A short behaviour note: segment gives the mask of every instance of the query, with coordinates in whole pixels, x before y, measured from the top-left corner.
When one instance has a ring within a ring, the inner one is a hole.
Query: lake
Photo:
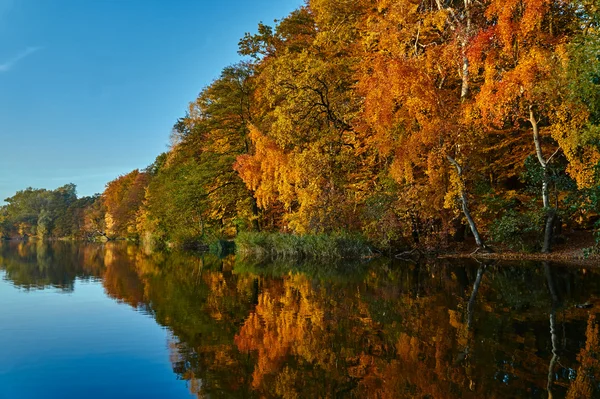
[[[379,259],[369,262],[274,262],[244,261],[228,256],[152,253],[126,243],[86,244],[31,242],[5,242],[0,245],[0,399],[57,398],[346,398],[600,398],[600,272],[596,268],[546,264],[434,260],[410,263]]]

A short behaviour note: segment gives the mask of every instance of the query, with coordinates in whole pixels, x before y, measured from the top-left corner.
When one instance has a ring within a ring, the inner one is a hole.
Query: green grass
[[[236,248],[236,253],[242,256],[251,256],[267,258],[298,258],[321,259],[355,259],[368,257],[373,255],[371,250],[365,239],[359,235],[347,234],[338,234],[300,235],[277,233],[263,233],[248,232],[239,234],[235,240]]]

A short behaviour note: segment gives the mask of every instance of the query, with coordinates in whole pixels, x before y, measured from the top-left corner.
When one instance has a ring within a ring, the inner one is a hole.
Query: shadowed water
[[[593,268],[531,263],[424,262],[420,264],[396,263],[384,259],[359,263],[278,262],[266,264],[211,256],[153,253],[126,244],[92,245],[8,242],[0,246],[0,398],[255,398],[270,397],[299,398],[482,398],[592,398],[600,395],[599,271]]]

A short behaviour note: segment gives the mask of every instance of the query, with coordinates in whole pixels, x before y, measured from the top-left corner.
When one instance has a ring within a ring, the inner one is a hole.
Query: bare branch
[[[554,156],[558,154],[561,149],[561,147],[558,147],[554,153],[546,160],[546,164],[549,164],[551,160],[552,160]]]

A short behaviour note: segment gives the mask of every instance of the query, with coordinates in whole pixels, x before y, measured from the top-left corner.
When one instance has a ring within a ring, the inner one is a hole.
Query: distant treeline
[[[14,234],[87,235],[96,231],[111,237],[127,237],[178,244],[235,236],[239,231],[271,231],[297,233],[360,233],[381,248],[401,244],[438,245],[472,236],[480,247],[488,241],[500,241],[519,249],[549,251],[557,236],[569,229],[593,229],[600,210],[600,0],[449,0],[396,0],[368,1],[312,0],[271,27],[261,23],[256,34],[246,34],[239,42],[239,52],[246,60],[224,69],[218,79],[204,89],[172,130],[172,147],[144,171],[134,171],[109,183],[100,198],[76,199],[67,195],[70,186],[53,191],[27,190],[16,195],[3,210],[5,231]],[[29,195],[41,198],[30,211],[19,206]]]
[[[81,239],[95,238],[104,227],[105,212],[100,196],[77,198],[75,184],[68,184],[53,190],[27,188],[18,192],[11,197],[4,200],[8,203],[0,208],[0,229],[3,237],[18,238],[34,237],[59,238],[69,237]]]

